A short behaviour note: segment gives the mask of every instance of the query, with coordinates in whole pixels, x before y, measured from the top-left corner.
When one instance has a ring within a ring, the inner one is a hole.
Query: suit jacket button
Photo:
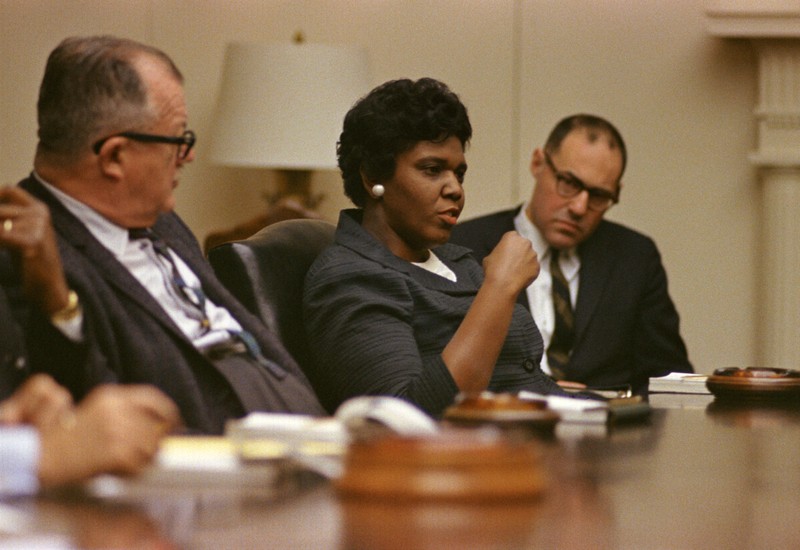
[[[21,356],[20,356],[15,359],[14,363],[14,367],[18,370],[24,370],[27,365],[27,363],[25,357]]]
[[[522,365],[524,369],[524,370],[530,373],[535,371],[536,367],[536,363],[532,360],[528,358],[524,360]]]

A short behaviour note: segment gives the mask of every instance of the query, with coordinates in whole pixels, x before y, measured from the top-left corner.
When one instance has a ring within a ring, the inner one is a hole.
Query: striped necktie
[[[559,250],[551,249],[550,269],[552,280],[552,295],[555,317],[555,327],[547,353],[548,362],[553,378],[560,380],[565,379],[565,367],[568,361],[574,338],[574,314],[571,302],[569,285],[561,269],[559,262]]]
[[[167,245],[163,240],[150,230],[145,228],[129,229],[129,238],[133,240],[146,239],[150,241],[157,255],[165,261],[168,267],[167,273],[164,274],[172,286],[176,295],[189,307],[185,309],[191,317],[199,320],[202,330],[207,332],[210,327],[210,321],[206,313],[206,298],[202,288],[190,286],[185,281],[181,275]]]
[[[167,243],[152,231],[146,228],[134,228],[129,230],[129,238],[133,240],[146,239],[150,241],[157,256],[163,259],[163,263],[159,262],[159,266],[166,269],[159,269],[172,286],[178,296],[186,306],[187,314],[199,321],[202,329],[206,333],[210,328],[210,322],[206,310],[207,299],[202,288],[189,285],[182,277],[168,247]],[[204,354],[212,360],[207,353],[212,353],[221,348],[230,349],[230,345],[239,342],[243,344],[248,356],[253,359],[279,379],[283,379],[287,374],[287,370],[276,362],[265,357],[257,340],[252,334],[244,330],[234,331],[229,330],[231,341],[222,342],[220,346],[212,346],[203,350]]]

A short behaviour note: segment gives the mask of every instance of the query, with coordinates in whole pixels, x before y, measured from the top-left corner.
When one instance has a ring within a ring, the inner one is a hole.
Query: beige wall
[[[606,116],[617,124],[628,142],[630,161],[621,202],[607,216],[654,236],[663,254],[692,360],[702,373],[721,366],[757,363],[758,348],[755,336],[757,279],[755,265],[760,203],[755,174],[745,158],[755,141],[752,113],[756,94],[754,56],[747,42],[715,39],[705,34],[703,0],[433,0],[70,0],[0,0],[0,182],[13,182],[28,173],[35,144],[35,99],[46,55],[62,37],[75,34],[113,33],[152,43],[170,53],[184,73],[191,124],[200,137],[197,160],[185,170],[178,193],[179,211],[201,240],[212,229],[227,227],[259,212],[269,176],[246,170],[215,167],[204,161],[225,44],[228,40],[288,41],[295,30],[302,30],[310,42],[356,43],[368,49],[375,85],[390,78],[432,76],[446,81],[467,103],[476,134],[468,154],[467,217],[504,207],[524,198],[531,191],[527,165],[532,147],[541,143],[550,127],[563,115],[585,110]],[[328,195],[322,212],[333,221],[339,208],[346,206],[336,173],[316,175],[317,188]]]

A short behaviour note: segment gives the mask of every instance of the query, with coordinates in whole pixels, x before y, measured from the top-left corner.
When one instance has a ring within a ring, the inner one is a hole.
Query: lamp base
[[[292,199],[304,207],[312,210],[316,208],[324,197],[323,194],[312,195],[311,190],[311,170],[279,169],[278,171],[277,189],[272,193],[266,195],[266,199],[270,207],[284,199]]]
[[[279,170],[279,176],[276,191],[265,196],[268,205],[266,212],[257,216],[230,229],[213,232],[207,235],[204,244],[204,249],[206,253],[213,248],[225,243],[245,239],[251,236],[266,226],[284,220],[301,218],[322,219],[321,215],[314,210],[325,196],[321,194],[311,195],[311,170]]]

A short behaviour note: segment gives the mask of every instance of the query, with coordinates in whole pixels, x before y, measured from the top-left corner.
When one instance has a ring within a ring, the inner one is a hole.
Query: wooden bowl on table
[[[505,393],[482,392],[478,394],[462,394],[457,397],[454,404],[446,409],[443,416],[444,420],[454,425],[461,426],[471,426],[490,425],[495,426],[513,435],[538,435],[548,437],[552,436],[556,425],[560,418],[558,413],[548,408],[547,403],[542,400],[521,399],[517,395]]]
[[[345,457],[344,475],[334,483],[341,497],[400,500],[469,501],[474,502],[524,500],[537,498],[545,488],[545,477],[542,470],[536,441],[512,441],[497,430],[445,429],[437,435],[411,437],[391,436],[352,443]]]
[[[716,369],[712,375],[708,377],[706,384],[717,400],[742,402],[777,401],[800,404],[800,371],[791,369],[760,367],[729,367]]]

